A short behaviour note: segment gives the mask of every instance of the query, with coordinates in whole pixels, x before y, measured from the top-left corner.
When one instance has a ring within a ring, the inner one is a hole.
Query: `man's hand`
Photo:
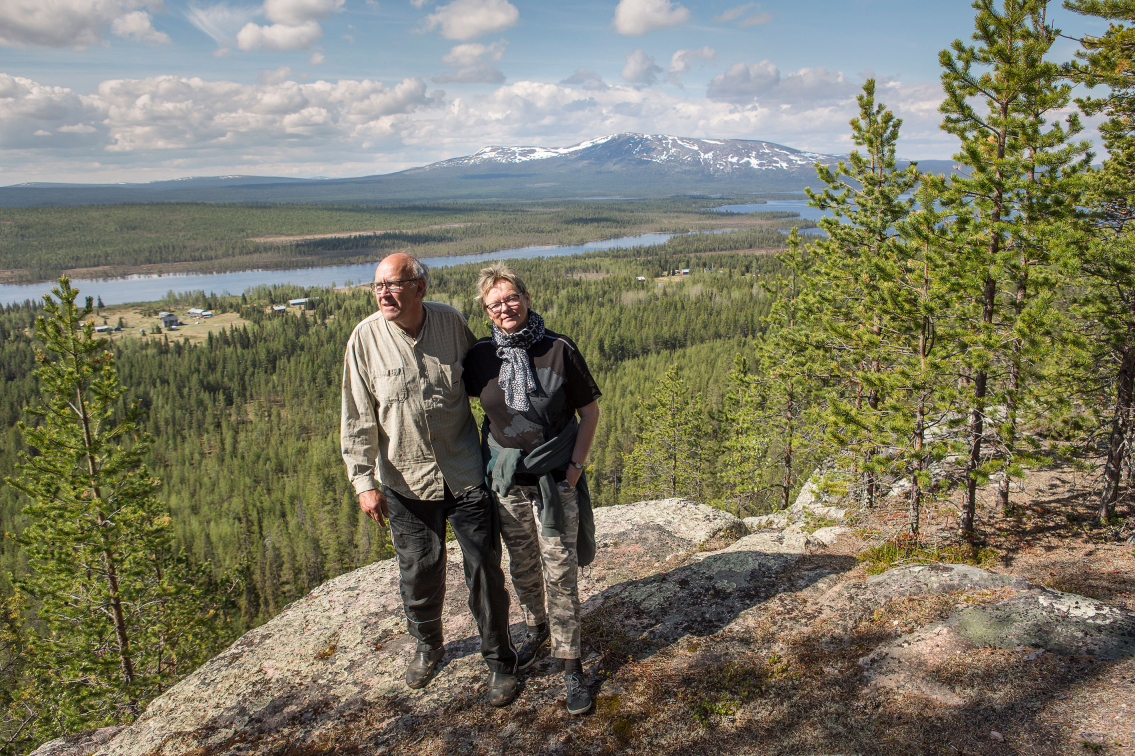
[[[359,494],[359,504],[362,511],[369,517],[377,522],[382,526],[385,526],[385,518],[389,516],[388,511],[387,499],[381,490],[373,489]]]
[[[582,469],[578,468],[573,465],[569,465],[566,471],[566,481],[573,487],[575,487],[582,474]]]

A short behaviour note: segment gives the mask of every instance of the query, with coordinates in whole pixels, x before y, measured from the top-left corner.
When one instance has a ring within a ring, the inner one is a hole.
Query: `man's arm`
[[[348,344],[344,359],[341,420],[341,451],[352,485],[357,493],[362,511],[381,525],[385,524],[384,518],[388,511],[386,499],[381,490],[381,484],[377,477],[376,460],[380,452],[378,443],[379,431],[374,398],[367,384],[365,370],[360,366],[355,339],[351,338]]]

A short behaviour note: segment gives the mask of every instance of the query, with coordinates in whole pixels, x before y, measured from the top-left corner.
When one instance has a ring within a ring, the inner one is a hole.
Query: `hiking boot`
[[[569,714],[576,715],[584,714],[591,709],[592,701],[588,690],[583,681],[583,677],[580,673],[565,672],[566,707]]]
[[[419,640],[414,655],[407,667],[405,675],[405,681],[407,686],[412,689],[424,688],[430,681],[436,673],[438,666],[444,655],[444,646],[432,647]]]
[[[548,654],[550,645],[550,632],[546,622],[534,632],[530,626],[525,636],[517,647],[518,663],[518,670],[523,671],[531,667],[534,663]]]
[[[502,707],[508,705],[516,698],[519,687],[519,679],[517,675],[503,672],[491,672],[487,682],[488,690],[486,696],[489,703],[495,707]]]

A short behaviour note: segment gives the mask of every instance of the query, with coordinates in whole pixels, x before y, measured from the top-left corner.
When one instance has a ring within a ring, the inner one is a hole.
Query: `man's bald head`
[[[376,268],[375,283],[387,285],[374,291],[379,310],[384,319],[397,325],[405,331],[416,337],[424,321],[424,311],[422,303],[428,283],[428,270],[424,264],[413,256],[403,253],[395,253],[384,258]]]
[[[392,253],[383,259],[376,268],[375,281],[388,280],[396,280],[419,279],[422,283],[424,288],[428,283],[429,278],[428,267],[417,258],[406,253]]]

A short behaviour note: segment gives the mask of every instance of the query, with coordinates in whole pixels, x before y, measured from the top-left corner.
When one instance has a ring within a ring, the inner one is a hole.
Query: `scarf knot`
[[[491,328],[497,356],[503,361],[500,372],[498,383],[505,394],[506,406],[519,412],[527,411],[530,407],[529,394],[536,392],[537,385],[527,352],[530,347],[541,340],[545,334],[544,321],[539,314],[529,308],[527,322],[523,329],[513,334],[506,334],[494,324]]]

